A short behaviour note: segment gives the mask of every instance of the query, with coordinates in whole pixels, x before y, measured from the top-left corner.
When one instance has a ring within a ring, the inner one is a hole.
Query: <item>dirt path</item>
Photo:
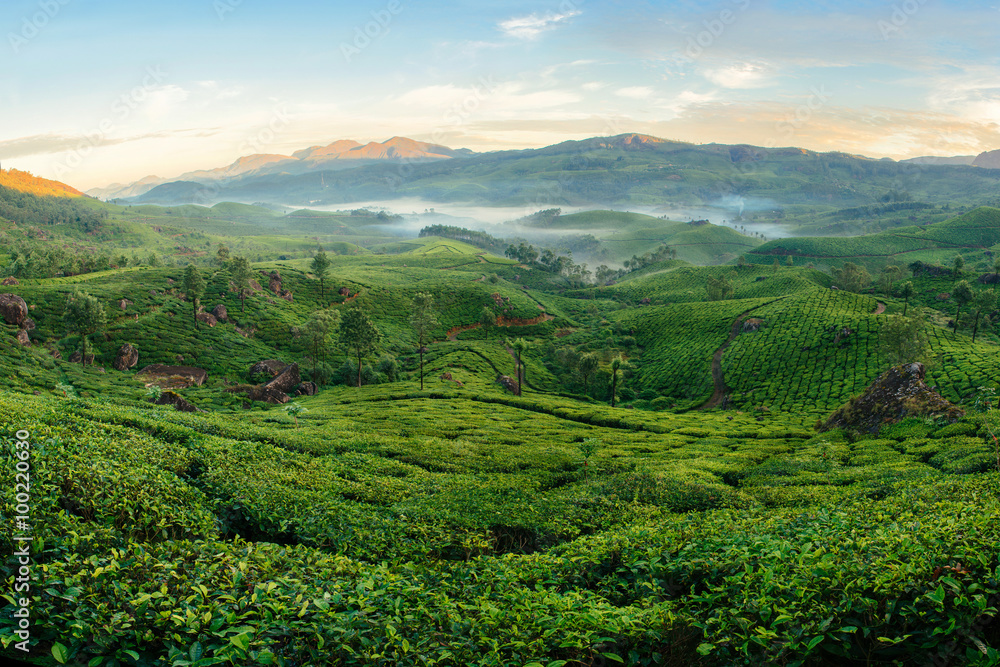
[[[733,322],[729,336],[725,343],[715,351],[712,361],[712,374],[714,386],[714,391],[712,397],[698,409],[705,410],[717,407],[724,401],[728,392],[728,388],[725,383],[722,365],[722,358],[725,351],[732,343],[738,335],[744,319],[753,311],[749,310],[742,314]]]
[[[878,302],[876,309],[873,312],[873,314],[881,314],[886,310],[886,306],[883,302]]]
[[[502,316],[498,316],[496,326],[506,327],[523,326],[529,326],[554,319],[554,316],[545,313],[536,317],[528,319],[520,318],[507,318]],[[446,335],[448,341],[455,341],[458,334],[464,331],[480,328],[482,323],[473,323],[473,324],[457,326],[449,329]]]
[[[762,304],[739,315],[732,325],[729,337],[722,346],[717,349],[713,355],[712,364],[712,374],[714,386],[714,391],[712,397],[698,409],[705,410],[717,407],[723,403],[729,390],[725,383],[722,365],[722,358],[725,351],[733,342],[739,334],[741,326],[750,313],[776,302],[786,297],[781,298]]]

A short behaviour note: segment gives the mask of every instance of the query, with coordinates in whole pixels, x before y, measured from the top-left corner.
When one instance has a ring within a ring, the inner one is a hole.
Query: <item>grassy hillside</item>
[[[718,260],[728,239],[752,241],[730,229],[603,212],[578,215],[561,229],[599,232],[636,252],[669,238],[680,259],[654,260],[606,285],[591,287],[451,239],[378,236],[382,220],[365,213],[278,213],[259,206],[108,208],[113,240],[187,247],[206,280],[203,307],[226,306],[230,321],[194,327],[192,303],[183,297],[183,266],[131,266],[66,276],[27,278],[0,290],[23,297],[34,325],[21,345],[16,325],[0,323],[0,427],[11,444],[2,460],[8,480],[17,475],[16,438],[30,443],[33,656],[44,665],[581,665],[702,665],[997,664],[1000,634],[998,414],[981,400],[999,385],[997,320],[983,325],[974,344],[967,326],[951,329],[953,276],[921,273],[906,308],[925,317],[927,382],[968,412],[956,423],[930,415],[885,424],[877,434],[814,430],[814,425],[890,367],[878,344],[889,317],[903,310],[898,281],[884,293],[833,291],[830,276],[804,265],[693,266],[679,249],[697,247]],[[353,363],[333,335],[318,359],[300,327],[320,310],[366,313],[383,338],[363,356],[363,387],[353,386]],[[264,358],[295,362],[320,391],[290,398],[300,411],[248,398],[249,367]],[[200,412],[155,405],[137,370],[150,363],[193,365],[208,372],[205,384],[176,390]],[[67,294],[74,289],[95,296],[109,322],[90,337],[94,366],[68,362],[82,341],[63,318]],[[941,248],[948,238],[986,246],[995,212],[984,209],[919,232]],[[256,287],[242,308],[226,266],[210,259],[223,240],[238,254],[257,247],[267,258],[252,265]],[[327,231],[320,239],[376,239],[334,255],[322,293],[310,259],[318,241],[299,224]],[[421,385],[412,299],[421,292],[434,296]],[[0,653],[18,657],[10,594],[0,624]],[[139,364],[123,372],[111,365],[124,342],[138,348]],[[520,397],[497,381],[516,377],[517,340],[522,339],[523,383]],[[1,513],[19,515],[15,493],[7,493]],[[53,247],[74,237],[71,225],[51,235]],[[1,569],[8,591],[15,585],[14,560]],[[16,532],[0,536],[0,547],[13,552]]]
[[[993,264],[986,262],[1000,242],[1000,208],[980,207],[960,216],[919,227],[901,227],[881,233],[844,238],[804,237],[786,238],[768,242],[747,253],[747,260],[756,263],[768,263],[791,256],[797,264],[811,262],[824,266],[839,265],[848,260],[877,270],[888,264],[903,266],[915,261],[930,263],[950,263],[957,254],[962,254],[969,263],[983,263],[982,270]]]

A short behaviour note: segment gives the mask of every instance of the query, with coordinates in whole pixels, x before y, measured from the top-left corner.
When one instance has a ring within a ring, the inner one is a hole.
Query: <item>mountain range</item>
[[[744,207],[785,211],[791,206],[846,208],[912,201],[944,205],[950,202],[992,205],[1000,204],[1000,151],[985,152],[977,156],[927,157],[901,162],[836,152],[823,153],[795,147],[767,148],[748,145],[694,144],[633,133],[565,142],[541,148],[479,153],[396,137],[382,143],[345,140],[299,150],[290,155],[249,155],[221,168],[193,171],[171,179],[149,177],[136,183],[88,191],[94,197],[171,205],[190,203],[210,205],[222,201],[309,206],[335,205],[413,197],[436,202],[461,202],[491,206],[579,206],[608,205],[661,207],[720,206],[743,212]]]
[[[300,174],[317,171],[347,169],[378,161],[422,162],[472,156],[474,152],[467,149],[453,149],[445,146],[418,141],[402,137],[394,137],[384,142],[371,142],[363,144],[353,140],[338,140],[326,146],[314,146],[294,152],[291,156],[276,154],[257,154],[241,157],[231,164],[223,167],[193,171],[171,178],[149,176],[130,184],[115,183],[105,187],[88,190],[85,194],[102,199],[127,198],[138,197],[165,183],[182,182],[209,183],[272,174]]]

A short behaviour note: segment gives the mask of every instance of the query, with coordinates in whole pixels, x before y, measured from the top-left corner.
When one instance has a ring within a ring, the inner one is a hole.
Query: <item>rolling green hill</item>
[[[798,263],[812,262],[825,266],[841,264],[848,261],[878,269],[888,264],[905,266],[915,261],[930,263],[950,263],[957,254],[962,254],[969,263],[985,262],[988,252],[992,254],[1000,240],[1000,209],[989,207],[979,207],[965,214],[943,221],[918,227],[901,227],[880,233],[845,238],[803,237],[786,238],[768,242],[747,253],[747,260],[756,263],[768,263],[791,256]]]
[[[550,232],[590,234],[622,260],[669,244],[679,258],[657,255],[599,286],[447,238],[390,236],[372,212],[279,212],[247,205],[109,207],[98,240],[74,222],[36,222],[43,239],[5,221],[1,232],[36,258],[66,247],[161,254],[169,260],[67,275],[24,276],[0,288],[2,313],[24,314],[6,295],[23,297],[31,323],[0,320],[0,417],[10,489],[28,454],[30,513],[14,492],[3,495],[2,515],[30,517],[32,649],[39,664],[106,665],[596,665],[697,665],[996,664],[1000,507],[999,411],[986,409],[1000,377],[997,312],[972,340],[967,316],[953,329],[955,275],[920,271],[905,305],[896,283],[849,293],[793,250],[837,249],[836,261],[857,261],[865,249],[913,255],[971,250],[967,270],[975,294],[1000,212],[986,207],[944,222],[855,239],[792,239],[761,245],[733,229],[602,210],[552,218]],[[954,421],[934,412],[888,421],[875,433],[813,427],[891,367],[882,345],[889,321],[906,307],[927,337],[926,382],[966,412]],[[362,386],[355,386],[354,355],[329,334],[316,354],[307,324],[320,311],[343,322],[360,310],[378,328],[382,342],[363,354]],[[174,389],[196,412],[152,403],[158,392],[137,371],[150,363],[204,369],[204,384]],[[92,366],[68,361],[82,341],[64,315],[72,291],[93,295],[108,317],[90,338]],[[251,366],[268,359],[297,364],[302,383],[288,387],[287,404],[253,400]],[[197,324],[183,285],[187,261],[194,261],[205,279],[204,310],[225,306],[229,320]],[[219,242],[250,261],[255,284],[243,307],[231,281],[234,265],[215,258]],[[434,297],[424,352],[413,324],[414,300],[422,292]],[[0,655],[19,657],[11,594],[0,627]],[[136,367],[117,371],[112,364],[126,342],[139,351]],[[321,244],[332,262],[321,289],[312,258]],[[1,569],[8,591],[16,584],[15,562],[8,558]],[[0,548],[14,552],[17,525],[0,536]],[[513,390],[518,349],[524,366],[520,396]],[[707,170],[726,153],[694,153]],[[743,255],[750,264],[697,266]]]

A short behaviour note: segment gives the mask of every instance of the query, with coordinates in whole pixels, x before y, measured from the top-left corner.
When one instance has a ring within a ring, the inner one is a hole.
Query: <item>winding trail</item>
[[[714,392],[710,399],[699,408],[699,410],[706,410],[717,407],[723,403],[729,390],[725,383],[722,365],[722,358],[725,351],[737,337],[743,322],[754,309],[750,309],[739,315],[732,325],[729,337],[722,346],[717,349],[713,355],[712,364],[712,374],[714,386]]]
[[[874,310],[872,314],[879,315],[877,314],[881,314],[886,310],[886,306],[883,302],[878,302],[876,309]]]
[[[729,389],[725,383],[722,365],[722,358],[725,351],[733,342],[739,334],[742,324],[749,314],[766,306],[786,298],[782,297],[769,302],[759,305],[740,314],[732,324],[730,334],[724,344],[717,349],[713,355],[712,364],[712,374],[714,386],[714,391],[712,397],[697,409],[705,410],[717,407],[725,401]]]

